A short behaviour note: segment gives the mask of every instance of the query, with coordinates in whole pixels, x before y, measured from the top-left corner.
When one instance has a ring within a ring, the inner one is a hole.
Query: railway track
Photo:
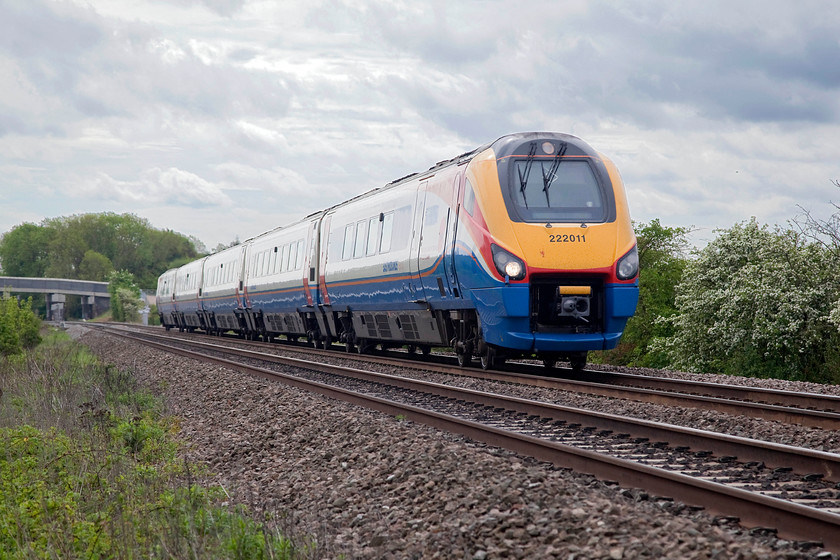
[[[453,359],[433,355],[430,361],[407,360],[407,356],[359,355],[292,345],[282,345],[236,340],[238,345],[243,344],[256,348],[273,348],[310,357],[314,355],[338,355],[361,364],[378,364],[390,367],[411,367],[448,375],[466,376],[503,382],[671,406],[680,406],[825,429],[840,430],[840,396],[795,392],[719,383],[712,383],[592,370],[580,372],[559,368],[546,375],[545,367],[522,363],[506,364],[507,369],[488,371],[458,367]],[[167,332],[166,336],[188,340],[194,336]],[[159,328],[150,327],[142,330],[162,335],[166,332]]]
[[[745,526],[770,528],[785,538],[820,542],[829,550],[840,552],[840,455],[832,454],[565,407],[389,375],[218,345],[192,339],[170,340],[166,337],[119,333],[160,349],[276,380],[391,414],[397,415],[596,476],[632,488],[699,506],[719,515],[738,517]]]

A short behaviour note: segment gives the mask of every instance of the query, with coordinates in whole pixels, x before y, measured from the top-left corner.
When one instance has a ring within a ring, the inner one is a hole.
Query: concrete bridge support
[[[47,321],[64,321],[64,309],[66,301],[66,297],[64,294],[48,293],[46,296],[46,301]]]

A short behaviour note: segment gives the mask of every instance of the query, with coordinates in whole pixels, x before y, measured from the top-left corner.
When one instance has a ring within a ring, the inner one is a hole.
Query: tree
[[[22,277],[43,277],[48,264],[48,248],[54,232],[48,228],[29,223],[24,223],[4,234],[0,240],[0,261],[4,275]]]
[[[164,271],[173,266],[172,262],[179,261],[190,262],[196,258],[198,254],[191,239],[170,230],[162,230],[148,229],[144,235],[144,239],[138,248],[136,255],[137,260],[135,264],[137,281],[139,285],[151,288],[156,286],[158,276]]]
[[[7,356],[20,354],[26,349],[33,348],[42,341],[39,333],[41,323],[31,308],[31,299],[20,301],[4,293],[0,298],[0,355]]]
[[[794,224],[799,228],[800,232],[814,242],[824,246],[828,250],[832,252],[835,256],[840,257],[840,205],[835,203],[831,203],[835,211],[828,219],[824,220],[815,217],[811,211],[799,206],[801,212],[799,216],[793,220]],[[840,188],[840,180],[831,181],[836,187]]]
[[[45,271],[46,277],[79,279],[79,268],[87,250],[88,246],[78,230],[65,223],[55,221],[53,228],[55,232],[48,247],[49,257],[49,263]]]
[[[109,258],[93,250],[87,250],[79,266],[79,278],[83,280],[88,280],[101,282],[105,282],[114,270],[114,268]]]
[[[831,204],[835,210],[829,218],[824,220],[816,218],[810,211],[800,206],[801,214],[792,221],[798,227],[800,232],[814,242],[823,246],[831,255],[835,264],[840,258],[840,205],[832,202]],[[834,302],[828,320],[840,331],[840,293]],[[837,272],[834,279],[835,285],[840,284],[840,272]],[[840,189],[840,181],[834,179],[832,183]],[[839,355],[836,361],[840,361]]]
[[[234,247],[241,244],[238,235],[235,239],[228,244],[220,243],[213,249],[213,253],[220,252],[228,248]]]
[[[191,239],[170,230],[156,230],[146,220],[130,214],[101,213],[76,215],[45,220],[41,225],[23,224],[6,233],[0,240],[0,258],[5,273],[13,276],[42,277],[46,276],[83,279],[104,279],[113,270],[126,270],[133,274],[138,284],[146,288],[153,288],[159,275],[172,266],[172,262],[188,262],[197,256],[195,245]]]
[[[109,278],[109,285],[108,290],[111,297],[111,303],[112,319],[118,322],[137,321],[137,311],[141,308],[142,304],[140,300],[140,289],[136,284],[133,275],[126,270],[112,272]]]
[[[697,371],[818,381],[838,379],[833,348],[837,347],[838,331],[830,322],[831,304],[838,299],[835,265],[824,246],[809,242],[804,236],[791,230],[771,230],[766,226],[759,226],[754,219],[719,232],[718,237],[697,254],[697,258],[688,262],[681,282],[677,287],[676,307],[678,312],[670,320],[675,333],[663,344],[675,366]]]

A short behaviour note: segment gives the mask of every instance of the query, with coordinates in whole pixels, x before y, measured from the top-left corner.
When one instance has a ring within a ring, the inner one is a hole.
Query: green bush
[[[40,331],[41,322],[31,309],[31,298],[19,302],[15,297],[0,296],[0,355],[8,356],[22,354],[25,349],[33,348],[41,342]]]
[[[143,305],[140,299],[141,291],[135,282],[134,277],[131,273],[124,270],[112,272],[109,277],[109,283],[108,290],[111,296],[111,302],[112,320],[119,322],[139,322],[139,311]]]
[[[723,231],[688,264],[677,288],[677,312],[669,321],[675,333],[663,344],[675,366],[692,370],[764,377],[773,377],[824,382],[839,382],[837,355],[838,328],[832,322],[832,312],[840,292],[836,262],[823,245],[808,242],[803,236],[788,230],[772,230],[751,220]]]

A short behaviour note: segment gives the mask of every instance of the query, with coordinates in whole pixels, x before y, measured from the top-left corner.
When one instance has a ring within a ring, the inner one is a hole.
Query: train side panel
[[[318,220],[309,220],[263,234],[250,241],[246,254],[244,298],[252,330],[271,336],[282,334],[293,337],[306,336],[311,329],[306,317],[313,313],[315,300],[309,284],[310,258],[316,240]]]
[[[240,332],[245,332],[248,327],[245,314],[244,287],[244,263],[246,250],[248,243],[246,242],[206,257],[203,268],[203,280],[201,296],[204,317],[209,329],[214,332],[223,332],[229,330]]]
[[[363,341],[375,340],[416,345],[448,344],[449,331],[442,310],[456,308],[464,301],[458,295],[451,259],[447,259],[447,246],[451,245],[459,174],[456,168],[433,174],[428,174],[336,207],[329,213],[323,234],[328,243],[322,254],[323,277],[322,282],[324,319],[332,337],[352,345],[356,339]]]

